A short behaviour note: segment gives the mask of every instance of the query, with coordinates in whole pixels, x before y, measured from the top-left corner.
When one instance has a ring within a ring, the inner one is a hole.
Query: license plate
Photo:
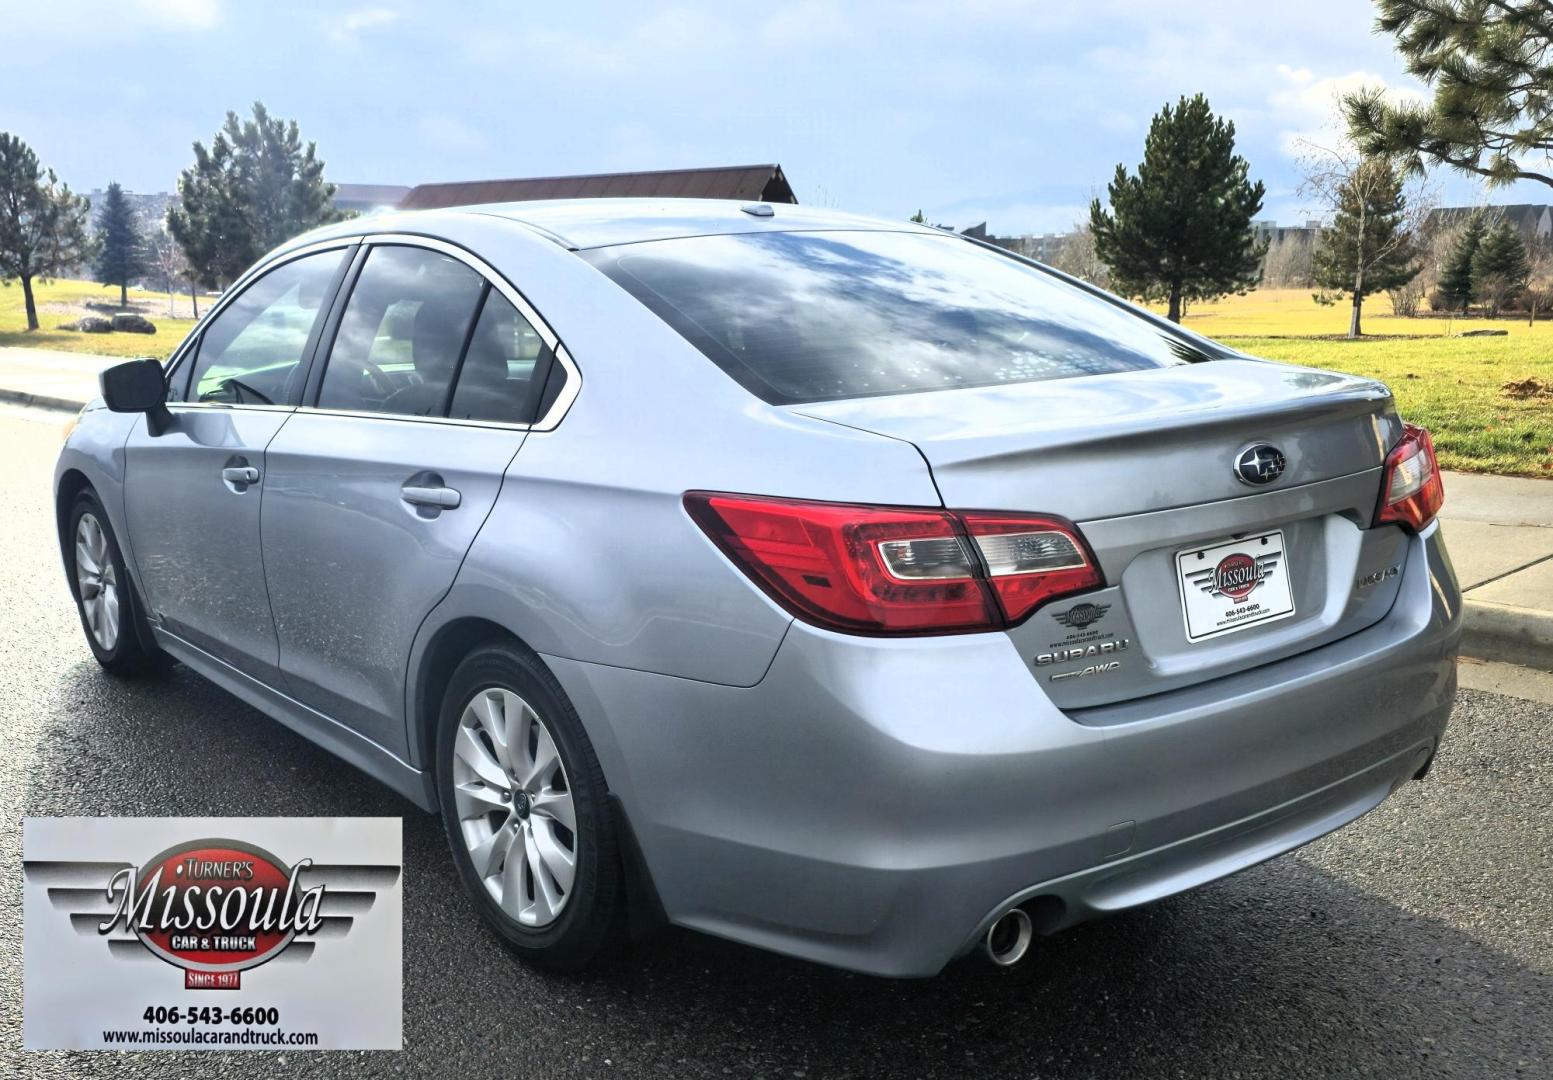
[[[1176,556],[1187,640],[1195,642],[1283,618],[1295,613],[1290,586],[1290,568],[1282,530],[1278,530],[1202,548],[1183,549]]]

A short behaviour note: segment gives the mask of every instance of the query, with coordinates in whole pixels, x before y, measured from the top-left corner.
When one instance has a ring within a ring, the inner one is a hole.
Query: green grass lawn
[[[1257,356],[1378,378],[1392,388],[1402,417],[1430,428],[1442,464],[1448,469],[1553,478],[1553,323],[1540,322],[1529,328],[1524,320],[1396,318],[1384,296],[1367,303],[1366,337],[1351,342],[1339,336],[1346,331],[1347,308],[1318,306],[1304,290],[1264,290],[1190,309],[1184,325]],[[1461,331],[1484,328],[1508,330],[1504,337],[1460,337]],[[1544,388],[1528,396],[1529,386],[1506,388],[1530,380]]]
[[[154,335],[125,333],[91,334],[60,330],[60,325],[76,321],[84,315],[107,315],[118,307],[119,289],[82,281],[60,280],[45,284],[33,283],[40,327],[37,331],[26,331],[24,300],[20,284],[14,281],[0,289],[0,347],[13,346],[115,356],[154,356],[165,359],[194,325],[190,318],[169,318],[166,294],[130,289],[130,309],[150,319],[158,329]],[[187,310],[188,300],[184,295],[179,308]],[[87,307],[101,304],[103,310]]]

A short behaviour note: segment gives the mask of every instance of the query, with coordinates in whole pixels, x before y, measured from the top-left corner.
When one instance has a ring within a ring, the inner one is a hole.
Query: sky
[[[1294,3],[1127,0],[900,0],[872,3],[533,3],[379,0],[351,3],[238,0],[13,0],[0,25],[8,66],[0,82],[0,129],[19,135],[78,192],[119,180],[129,191],[172,191],[197,139],[208,143],[226,113],[262,100],[274,115],[296,119],[336,182],[397,183],[780,162],[801,202],[903,219],[921,208],[932,221],[963,227],[985,220],[997,235],[1067,231],[1122,164],[1135,168],[1151,116],[1166,102],[1199,91],[1236,126],[1237,148],[1267,189],[1262,217],[1300,223],[1314,210],[1299,190],[1302,145],[1334,145],[1333,100],[1341,90],[1380,84],[1396,95],[1420,94],[1386,39],[1372,33],[1373,11],[1367,0],[1298,0]],[[1451,174],[1438,178],[1444,203],[1483,200],[1477,181]],[[1545,186],[1526,184],[1490,194],[1491,201],[1550,201]]]

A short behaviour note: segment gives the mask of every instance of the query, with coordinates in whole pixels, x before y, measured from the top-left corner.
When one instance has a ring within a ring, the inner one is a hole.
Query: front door
[[[463,258],[429,247],[381,243],[371,247],[349,292],[317,391],[319,407],[300,409],[269,446],[262,526],[269,593],[279,639],[279,664],[295,697],[403,757],[405,668],[416,630],[452,585],[464,557],[497,499],[503,474],[525,440],[536,357],[544,345],[515,307]]]
[[[171,421],[163,432],[151,436],[144,416],[138,420],[125,447],[125,511],[137,569],[154,623],[249,675],[278,685],[278,648],[268,601],[259,533],[267,446],[290,417],[306,378],[306,361],[344,253],[337,248],[291,259],[257,277],[208,321],[174,373],[169,390]]]

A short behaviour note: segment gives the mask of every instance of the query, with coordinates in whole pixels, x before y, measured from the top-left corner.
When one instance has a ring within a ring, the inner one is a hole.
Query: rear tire
[[[77,495],[67,522],[66,549],[71,584],[87,642],[99,664],[109,673],[121,677],[131,677],[166,667],[170,659],[155,645],[108,517],[94,493],[88,490]]]
[[[555,678],[535,655],[511,641],[479,647],[456,668],[444,697],[437,734],[436,773],[439,802],[455,865],[481,917],[515,953],[529,962],[559,971],[586,967],[618,943],[625,909],[618,832],[601,767],[578,717]]]

